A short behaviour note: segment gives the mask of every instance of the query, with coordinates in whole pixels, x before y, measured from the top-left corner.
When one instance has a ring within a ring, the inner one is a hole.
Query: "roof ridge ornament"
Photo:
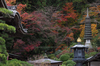
[[[48,57],[46,53],[44,55],[44,59],[48,59]]]

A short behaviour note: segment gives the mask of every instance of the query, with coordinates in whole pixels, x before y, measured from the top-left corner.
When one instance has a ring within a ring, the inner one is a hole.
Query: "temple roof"
[[[100,53],[97,53],[97,54],[86,59],[87,60],[83,62],[85,63],[95,61],[100,61]]]
[[[0,12],[0,19],[5,21],[8,25],[11,25],[15,27],[16,29],[16,33],[19,34],[26,34],[27,33],[27,29],[23,28],[22,24],[21,23],[21,18],[19,14],[16,10],[17,7],[15,6],[7,6],[6,2],[4,1],[6,0],[0,0],[0,6],[1,8],[5,8],[13,12],[13,14],[8,16],[11,16],[6,18],[4,17],[3,16]]]
[[[63,61],[58,61],[54,60],[47,58],[49,59],[41,59],[33,61],[27,61],[30,63],[61,63]]]
[[[62,63],[62,61],[58,61],[50,59],[47,57],[46,52],[44,58],[37,60],[32,61],[30,60],[27,62],[34,64],[38,63],[36,64],[43,63],[53,63],[51,64],[55,63],[53,64],[58,63]]]

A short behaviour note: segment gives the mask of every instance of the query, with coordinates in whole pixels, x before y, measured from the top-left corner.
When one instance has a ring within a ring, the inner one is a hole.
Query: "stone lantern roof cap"
[[[87,47],[85,45],[81,45],[80,43],[80,45],[78,44],[72,47]]]
[[[89,48],[86,46],[81,44],[81,41],[80,36],[77,40],[78,44],[77,44],[70,48]]]
[[[79,43],[81,42],[78,42],[78,44],[73,46],[72,48],[89,48],[86,46]]]

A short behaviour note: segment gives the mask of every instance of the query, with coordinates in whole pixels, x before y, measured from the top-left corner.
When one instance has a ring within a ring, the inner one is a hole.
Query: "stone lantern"
[[[81,39],[79,37],[77,40],[78,44],[70,48],[74,50],[74,57],[73,61],[77,62],[76,63],[76,66],[82,66],[83,62],[86,60],[85,57],[85,51],[87,51],[88,47],[86,47],[86,46],[81,44]]]

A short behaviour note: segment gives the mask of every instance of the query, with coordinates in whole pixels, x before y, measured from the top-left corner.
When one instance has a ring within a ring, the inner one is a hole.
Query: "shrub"
[[[85,58],[88,58],[89,56],[89,54],[85,54]]]
[[[7,64],[1,63],[0,62],[0,66],[34,66],[34,65],[27,63],[29,62],[22,61],[15,59],[11,60],[8,60]]]
[[[32,66],[34,65],[27,63],[29,62],[22,61],[15,59],[11,60],[9,60],[7,66]]]
[[[58,58],[62,55],[70,52],[67,50],[63,50],[62,52],[55,56]]]
[[[88,58],[98,53],[96,52],[90,52],[89,54],[85,54],[85,58]]]
[[[63,51],[59,50],[55,52],[55,55],[57,55]]]
[[[64,61],[62,65],[60,66],[74,66],[76,63],[72,60],[67,60],[69,61]]]
[[[6,64],[0,63],[0,66],[8,66]]]
[[[62,61],[66,61],[71,57],[69,55],[65,54],[64,54],[60,56],[60,60]]]
[[[66,60],[66,65],[71,64],[73,65],[71,66],[74,66],[76,63],[72,60],[68,60],[67,62]]]
[[[96,52],[92,52],[88,55],[92,56],[98,53]]]
[[[71,53],[69,54],[70,58],[74,58],[74,53]]]
[[[61,66],[67,66],[63,64],[62,64]]]
[[[5,64],[7,62],[7,58],[5,54],[0,54],[0,62]]]
[[[55,54],[51,54],[47,56],[51,59],[54,59],[55,58]]]
[[[61,60],[56,57],[55,58],[55,59],[55,60],[59,61]]]
[[[72,64],[68,64],[67,66],[74,66]]]

